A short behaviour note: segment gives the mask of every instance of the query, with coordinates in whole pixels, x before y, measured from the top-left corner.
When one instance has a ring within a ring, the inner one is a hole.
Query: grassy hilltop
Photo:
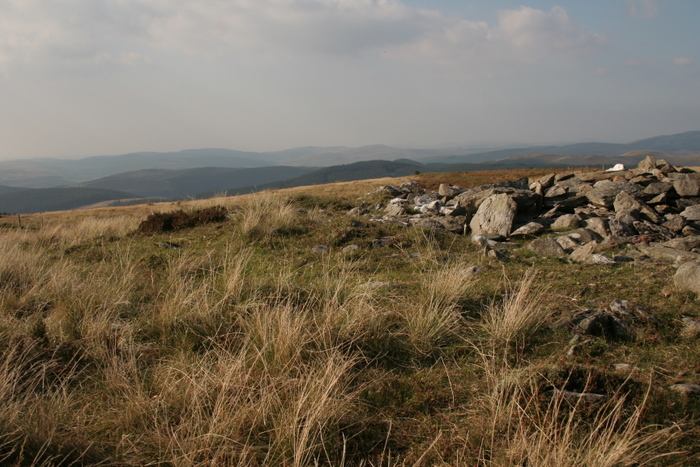
[[[681,335],[681,315],[699,316],[695,295],[672,288],[673,266],[653,261],[610,265],[569,263],[565,260],[540,258],[516,247],[504,262],[488,256],[466,236],[395,225],[379,225],[347,212],[376,187],[415,179],[428,189],[446,183],[469,187],[527,176],[540,177],[545,171],[504,171],[425,175],[290,189],[229,198],[29,215],[0,218],[0,463],[7,465],[387,466],[422,465],[546,466],[691,465],[700,463],[700,400],[668,390],[675,382],[700,380],[699,338]],[[572,352],[571,331],[559,324],[574,311],[605,307],[617,298],[646,308],[664,324],[640,326],[634,339],[617,341],[595,336]],[[172,230],[163,230],[158,215],[180,211]],[[604,397],[571,397],[583,393]]]

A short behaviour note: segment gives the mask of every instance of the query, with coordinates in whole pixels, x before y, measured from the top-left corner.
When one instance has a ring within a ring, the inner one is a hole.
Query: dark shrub
[[[172,212],[151,214],[145,220],[141,222],[136,233],[145,234],[150,234],[178,230],[193,227],[202,224],[225,221],[227,217],[227,210],[221,206],[217,206],[189,212],[186,212],[181,210]]]

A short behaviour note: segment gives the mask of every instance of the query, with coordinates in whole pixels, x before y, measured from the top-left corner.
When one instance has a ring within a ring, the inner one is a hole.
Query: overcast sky
[[[625,142],[647,137],[700,129],[700,0],[522,0],[518,1],[420,0],[0,0],[0,158],[67,157],[212,147],[266,152],[300,146],[390,144],[404,147],[586,141]]]

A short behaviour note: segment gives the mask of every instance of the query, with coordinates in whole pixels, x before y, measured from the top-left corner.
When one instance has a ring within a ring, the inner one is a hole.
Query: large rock
[[[473,189],[465,191],[454,198],[454,203],[464,207],[468,211],[474,213],[478,211],[482,203],[487,199],[497,194],[507,194],[516,204],[518,212],[537,211],[541,208],[542,201],[542,197],[528,189],[524,189],[504,186],[488,188],[483,190]]]
[[[490,195],[479,207],[474,217],[470,223],[471,230],[474,235],[481,235],[487,237],[501,236],[506,237],[510,234],[517,208],[516,202],[506,193]]]
[[[694,261],[688,261],[680,265],[674,277],[674,283],[677,288],[681,290],[687,290],[700,295],[700,262]]]

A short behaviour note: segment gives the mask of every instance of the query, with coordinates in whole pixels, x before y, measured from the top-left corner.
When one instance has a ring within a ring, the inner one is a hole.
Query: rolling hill
[[[0,193],[0,212],[25,214],[41,212],[66,210],[78,208],[109,200],[117,200],[127,198],[134,198],[131,194],[119,191],[82,187],[63,187],[61,188],[27,189],[21,189],[10,192]]]
[[[80,186],[115,190],[127,192],[140,197],[151,197],[182,198],[206,191],[213,192],[239,188],[245,186],[254,186],[305,175],[315,170],[315,168],[303,167],[274,166],[261,168],[244,168],[204,167],[200,168],[176,170],[162,169],[148,169],[122,173],[81,184]]]

